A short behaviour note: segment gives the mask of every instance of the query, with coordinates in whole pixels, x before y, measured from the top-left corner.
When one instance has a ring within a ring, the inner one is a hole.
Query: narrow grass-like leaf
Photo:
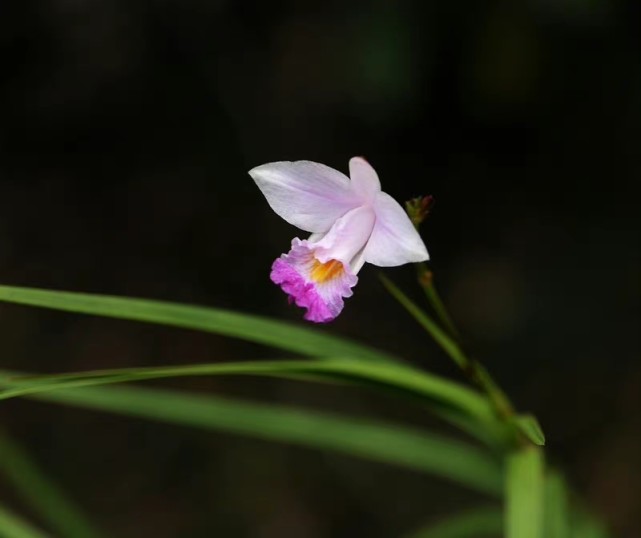
[[[412,428],[360,418],[350,418],[271,404],[246,402],[211,396],[186,394],[175,391],[133,387],[92,387],[31,395],[36,399],[157,421],[212,430],[220,430],[275,441],[287,442],[302,446],[336,451],[354,456],[404,467],[436,475],[496,497],[501,494],[503,471],[499,462],[483,451],[466,443]]]
[[[508,455],[506,474],[506,515],[505,538],[544,538],[543,529],[543,501],[544,497],[543,476],[543,456],[541,451],[538,447],[526,446]]]
[[[44,474],[20,446],[5,434],[0,431],[0,472],[22,498],[28,504],[56,531],[57,535],[67,538],[96,538],[99,534],[91,526],[82,514],[57,485]]]
[[[320,361],[273,361],[222,363],[165,367],[137,368],[39,376],[17,376],[0,372],[0,399],[4,399],[47,391],[115,383],[174,377],[204,375],[257,375],[280,376],[303,375],[363,381],[389,387],[454,409],[488,424],[496,424],[496,418],[487,401],[478,393],[454,382],[423,372],[393,364],[379,363],[367,363],[345,359],[327,359]]]
[[[567,494],[565,482],[561,476],[555,471],[549,470],[545,478],[544,492],[545,496],[544,507],[544,520],[545,524],[544,536],[547,538],[570,538],[570,525]]]
[[[0,538],[51,538],[50,536],[44,533],[22,518],[0,504]]]
[[[501,509],[497,507],[483,507],[469,510],[450,516],[443,520],[425,527],[406,536],[406,538],[498,538],[502,535],[503,525],[503,515]]]
[[[531,442],[538,446],[545,446],[545,435],[536,417],[530,414],[517,415],[513,420],[513,422],[517,427],[521,433],[525,435]]]
[[[259,343],[309,356],[341,356],[369,361],[389,361],[394,360],[390,355],[346,339],[326,334],[318,330],[257,316],[220,309],[133,298],[8,286],[0,286],[0,301],[77,313],[110,317],[178,327],[213,333]]]

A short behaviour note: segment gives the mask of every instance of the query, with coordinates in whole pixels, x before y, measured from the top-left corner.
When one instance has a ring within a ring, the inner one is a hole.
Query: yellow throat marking
[[[325,263],[322,263],[315,259],[310,274],[311,278],[316,282],[321,283],[331,280],[340,276],[343,274],[344,270],[342,262],[332,259]]]

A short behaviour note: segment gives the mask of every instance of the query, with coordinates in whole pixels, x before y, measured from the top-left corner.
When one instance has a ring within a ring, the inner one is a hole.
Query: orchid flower
[[[356,156],[349,161],[350,179],[340,172],[322,164],[306,161],[268,163],[254,168],[249,173],[275,212],[287,222],[312,234],[306,239],[293,238],[291,250],[274,261],[270,277],[297,305],[306,309],[305,319],[315,322],[328,322],[337,317],[344,307],[344,298],[350,297],[358,279],[357,274],[365,263],[386,267],[427,260],[428,254],[424,244],[402,207],[391,197],[382,191],[377,173],[365,159]]]

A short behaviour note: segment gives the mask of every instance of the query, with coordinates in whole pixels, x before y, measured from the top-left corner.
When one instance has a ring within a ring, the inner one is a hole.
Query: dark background
[[[0,271],[2,283],[186,301],[295,320],[302,316],[268,280],[269,266],[297,232],[273,214],[245,171],[268,161],[309,159],[346,171],[349,157],[364,154],[379,172],[385,190],[401,201],[420,194],[434,194],[437,204],[423,231],[441,292],[470,344],[521,407],[538,415],[547,434],[550,461],[564,467],[574,488],[610,523],[616,537],[639,536],[639,104],[638,3],[606,0],[293,2],[74,0],[22,1],[0,3]],[[0,421],[68,491],[111,537],[391,537],[483,499],[438,479],[333,454],[25,401],[10,401],[0,406]],[[2,367],[45,372],[269,357],[274,351],[191,332],[0,305]],[[325,330],[370,342],[443,375],[459,375],[382,288],[373,267],[366,266],[342,316]],[[439,428],[413,406],[365,392],[246,378],[180,381],[164,385],[392,418]],[[411,267],[386,271],[419,300]],[[0,493],[20,508],[10,489],[0,485]]]

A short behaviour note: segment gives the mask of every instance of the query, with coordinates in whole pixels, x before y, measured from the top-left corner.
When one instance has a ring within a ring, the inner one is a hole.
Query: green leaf
[[[190,426],[209,430],[220,430],[275,441],[287,442],[301,446],[335,451],[366,459],[396,465],[417,471],[429,473],[494,496],[500,495],[503,476],[500,463],[479,449],[466,443],[412,428],[360,418],[353,418],[292,408],[280,405],[239,401],[210,396],[186,394],[174,391],[134,387],[94,387],[37,394],[31,397],[41,400],[186,426]]]
[[[250,315],[216,309],[147,300],[29,288],[0,286],[0,301],[48,308],[72,312],[148,322],[174,326],[215,333],[261,343],[315,357],[331,356],[363,361],[371,365],[375,362],[393,364],[397,359],[378,351],[342,338],[330,336],[317,330]],[[496,440],[504,435],[504,428],[498,427],[496,421],[491,427],[488,422],[482,426],[457,412],[452,413],[450,408],[434,410],[444,418],[469,432],[490,445],[497,444]],[[404,365],[403,376],[412,370],[416,376],[421,376],[421,372]],[[477,401],[479,396],[469,390]]]
[[[607,530],[604,524],[593,515],[583,506],[578,506],[572,511],[571,518],[571,538],[609,538],[610,534]]]
[[[259,343],[309,356],[341,356],[368,361],[391,361],[396,359],[384,353],[346,339],[328,335],[318,330],[247,314],[219,309],[142,299],[8,286],[0,286],[0,301],[77,313],[110,317],[178,327],[213,333]]]
[[[537,447],[528,446],[522,448],[508,456],[506,482],[506,538],[544,538],[543,531],[543,458],[541,450]]]
[[[0,505],[0,538],[50,538],[48,535],[37,529],[28,522],[13,513],[6,508]]]
[[[545,446],[545,435],[536,417],[530,414],[516,416],[513,420],[513,422],[519,430],[522,433],[533,443],[538,446]]]
[[[327,359],[320,361],[269,361],[224,363],[93,371],[79,373],[36,376],[21,376],[9,373],[0,373],[0,386],[6,387],[0,390],[0,399],[4,399],[42,392],[87,386],[162,378],[203,375],[253,375],[284,376],[301,375],[311,379],[315,376],[328,379],[353,380],[390,388],[454,409],[485,423],[492,425],[496,424],[496,418],[487,401],[478,393],[454,382],[423,372],[395,364],[379,363],[367,363],[345,359]]]
[[[0,471],[12,485],[25,502],[31,505],[34,511],[40,515],[61,536],[68,538],[95,538],[99,535],[80,512],[56,484],[51,481],[30,459],[24,450],[6,435],[0,432]]]
[[[425,527],[406,536],[406,538],[493,538],[500,537],[503,529],[503,515],[501,509],[496,507],[484,507],[468,510],[451,516],[439,522]]]
[[[544,512],[545,530],[543,535],[547,538],[570,538],[570,526],[566,486],[564,481],[560,474],[555,471],[549,470],[545,478],[544,493],[545,493]]]

